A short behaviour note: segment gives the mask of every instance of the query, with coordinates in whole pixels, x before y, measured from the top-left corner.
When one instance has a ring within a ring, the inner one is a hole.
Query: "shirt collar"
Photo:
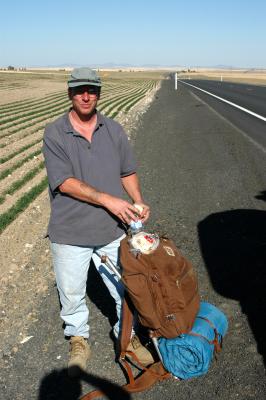
[[[63,120],[63,129],[65,133],[71,133],[76,136],[80,136],[74,130],[69,118],[69,113],[72,109],[72,107],[71,107],[68,112],[67,112],[62,116]],[[104,125],[104,119],[102,115],[96,109],[97,117],[97,123],[95,129],[95,131],[99,129],[100,127]]]

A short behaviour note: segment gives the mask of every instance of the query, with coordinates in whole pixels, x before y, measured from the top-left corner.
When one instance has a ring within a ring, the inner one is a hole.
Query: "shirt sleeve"
[[[63,183],[66,179],[74,176],[71,162],[66,152],[63,144],[60,140],[60,138],[56,128],[52,125],[48,125],[45,130],[43,141],[43,152],[48,179],[49,185],[52,191],[56,191],[59,185]]]
[[[121,127],[120,149],[120,173],[121,177],[127,176],[136,173],[137,167],[137,165],[134,153],[131,145],[128,136]]]

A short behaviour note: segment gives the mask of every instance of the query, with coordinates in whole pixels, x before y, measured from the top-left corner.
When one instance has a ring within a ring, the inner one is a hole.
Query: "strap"
[[[220,335],[212,322],[206,318],[201,316],[199,316],[195,317],[204,320],[213,328],[215,337],[214,338],[213,340],[210,340],[204,336],[203,335],[192,332],[189,333],[190,335],[200,337],[206,340],[210,345],[214,345],[214,347],[215,353],[219,353],[222,349],[222,336]]]
[[[133,381],[129,382],[129,384],[122,386],[122,390],[126,392],[131,393],[141,392],[150,388],[156,383],[156,382],[171,378],[171,374],[166,371],[163,366],[161,362],[158,362],[153,364],[148,368],[140,376],[135,379],[133,377]],[[80,400],[92,400],[101,397],[106,396],[106,393],[99,390],[95,390],[83,396]],[[125,360],[125,367],[127,368],[128,363]]]
[[[148,389],[152,386],[158,381],[162,381],[171,377],[171,374],[164,369],[163,365],[160,361],[151,365],[149,368],[144,367],[138,359],[134,352],[126,351],[126,350],[130,341],[133,323],[133,317],[132,304],[126,291],[123,302],[122,329],[120,343],[121,351],[119,360],[123,366],[128,376],[129,384],[122,386],[122,389],[130,393],[140,392]],[[128,355],[137,362],[144,372],[136,378],[134,378],[131,366],[125,359],[126,355]],[[90,392],[81,398],[81,400],[92,400],[100,397],[104,397],[105,393],[99,390],[95,390]]]
[[[136,366],[140,367],[143,372],[144,369],[144,371],[148,370],[148,367],[146,367],[141,363],[139,359],[134,352],[130,351],[124,351],[126,352],[122,352],[119,359],[120,362],[126,370],[128,377],[130,383],[134,383],[135,378],[134,377],[132,371],[131,365],[127,362],[126,358],[127,356],[130,360],[131,362],[132,360],[135,362]]]
[[[133,316],[132,305],[128,295],[126,291],[125,293],[122,307],[122,328],[120,342],[120,353],[125,352],[129,344],[131,336],[133,324]]]
[[[123,314],[122,326],[121,339],[120,343],[121,347],[120,359],[119,360],[124,368],[127,375],[129,383],[123,387],[126,391],[131,392],[140,392],[149,388],[158,381],[160,381],[168,378],[172,375],[166,371],[163,366],[161,362],[154,363],[148,368],[142,365],[135,353],[130,351],[126,350],[130,341],[132,329],[133,321],[133,317],[132,304],[128,295],[126,291],[123,303]],[[127,360],[126,361],[126,356],[128,356],[137,363],[144,372],[140,376],[136,378],[134,377],[131,366]]]
[[[122,364],[128,370],[126,371],[130,370],[129,375],[129,381],[131,377],[131,375],[133,376],[131,369],[130,365],[126,359],[126,355],[130,360],[132,363],[132,359],[135,362],[136,366],[140,367],[143,371],[150,371],[150,373],[154,374],[158,377],[154,371],[149,369],[151,368],[149,367],[145,367],[140,361],[134,352],[130,351],[126,351],[125,353],[121,353],[121,356],[119,360]],[[134,376],[132,380],[132,381],[135,379]]]
[[[143,373],[128,384],[123,386],[124,389],[128,392],[133,393],[137,392],[141,392],[148,389],[153,386],[156,382],[168,379],[172,376],[170,373],[165,370],[161,362],[159,360],[159,362],[152,364],[149,368],[145,368],[145,370]],[[129,364],[125,361],[124,362],[125,364]]]

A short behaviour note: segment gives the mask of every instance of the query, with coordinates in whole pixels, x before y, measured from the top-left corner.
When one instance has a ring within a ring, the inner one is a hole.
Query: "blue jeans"
[[[89,337],[89,327],[88,323],[89,315],[89,311],[86,302],[86,289],[88,269],[92,258],[96,268],[104,282],[115,302],[118,321],[113,328],[114,336],[119,337],[122,306],[122,302],[124,290],[123,286],[115,274],[108,269],[105,265],[101,263],[99,256],[95,254],[95,250],[99,255],[107,255],[110,260],[119,268],[118,252],[121,241],[125,235],[112,242],[103,246],[91,247],[67,245],[55,243],[51,243],[51,248],[54,268],[59,295],[62,308],[60,315],[65,323],[65,328],[64,332],[65,336],[78,336]]]

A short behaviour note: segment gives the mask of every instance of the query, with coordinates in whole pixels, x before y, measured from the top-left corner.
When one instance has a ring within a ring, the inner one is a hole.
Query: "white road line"
[[[207,103],[196,95],[196,94],[191,91],[190,90],[191,95],[195,98],[200,102],[202,103],[207,107],[220,118],[236,130],[241,134],[250,142],[256,147],[264,153],[266,154],[266,148],[257,142],[246,133],[231,122],[226,118],[224,117],[212,107]]]
[[[214,93],[209,92],[198,87],[181,80],[179,80],[179,82],[192,87],[209,95],[228,104],[241,110],[265,122],[266,122],[266,117],[264,117],[245,108],[238,105],[223,98],[213,94]]]

